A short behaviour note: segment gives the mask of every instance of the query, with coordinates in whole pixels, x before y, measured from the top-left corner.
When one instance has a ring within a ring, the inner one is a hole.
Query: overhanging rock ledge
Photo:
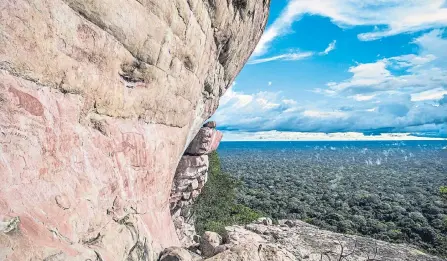
[[[268,17],[269,0],[136,0],[93,0],[5,0],[0,3],[0,260],[156,260],[164,248],[180,244],[171,218],[169,201],[173,177],[181,156],[206,119],[216,110],[220,96],[226,91],[253,51],[264,29]]]

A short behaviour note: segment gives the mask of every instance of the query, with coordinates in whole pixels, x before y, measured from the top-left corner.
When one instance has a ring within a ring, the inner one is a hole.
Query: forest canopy
[[[447,180],[447,154],[418,143],[413,146],[388,143],[380,144],[367,144],[359,143],[317,146],[304,143],[297,144],[263,142],[249,144],[247,143],[223,143],[219,149],[223,170],[243,182],[237,194],[237,202],[276,219],[299,219],[327,230],[343,233],[367,236],[377,239],[397,243],[410,243],[429,253],[447,257]]]

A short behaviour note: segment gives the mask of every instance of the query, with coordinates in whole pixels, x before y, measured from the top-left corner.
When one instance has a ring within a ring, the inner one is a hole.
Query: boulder
[[[220,245],[216,247],[215,247],[214,251],[214,255],[216,255],[227,250],[230,247],[227,245]]]
[[[160,261],[192,261],[193,259],[192,255],[190,254],[188,250],[182,248],[176,247],[172,247],[165,249],[161,254],[159,260]]]
[[[286,220],[285,222],[284,220],[284,224],[288,226],[289,227],[294,227],[295,225],[295,223],[294,222],[290,220]]]
[[[208,232],[205,232],[201,239],[200,245],[200,249],[202,253],[203,256],[208,257],[212,256],[215,254],[215,250],[218,246],[222,244],[222,237],[218,234],[214,232],[206,231]]]
[[[263,217],[259,218],[256,222],[256,223],[261,224],[263,224],[267,226],[271,226],[273,223],[272,219],[267,217]]]

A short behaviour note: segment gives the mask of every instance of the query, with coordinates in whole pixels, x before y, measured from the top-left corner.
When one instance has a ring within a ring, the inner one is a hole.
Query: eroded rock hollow
[[[180,244],[171,218],[169,201],[174,173],[185,150],[204,122],[216,110],[220,96],[227,90],[257,44],[267,21],[269,0],[92,0],[2,0],[0,4],[0,254],[0,260],[156,260],[163,248]]]

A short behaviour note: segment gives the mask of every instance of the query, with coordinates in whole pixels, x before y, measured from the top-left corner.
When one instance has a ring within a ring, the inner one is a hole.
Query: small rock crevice
[[[88,245],[93,245],[100,242],[101,240],[104,236],[99,233],[94,237],[89,239],[87,239],[82,241],[83,244]]]
[[[149,252],[148,247],[146,241],[146,239],[144,239],[144,242],[138,241],[133,245],[129,252],[129,254],[126,260],[127,261],[145,261],[149,260]]]
[[[121,71],[119,75],[122,81],[125,83],[125,87],[130,88],[134,88],[138,86],[140,84],[144,85],[145,84],[144,73],[145,68],[144,63],[138,60],[136,60],[130,64],[126,63],[125,63],[121,65]]]
[[[248,5],[248,1],[246,0],[232,0],[232,3],[234,7],[238,12],[239,10],[240,17],[243,19],[245,19],[245,12],[247,8]],[[236,12],[235,13],[236,15]]]

